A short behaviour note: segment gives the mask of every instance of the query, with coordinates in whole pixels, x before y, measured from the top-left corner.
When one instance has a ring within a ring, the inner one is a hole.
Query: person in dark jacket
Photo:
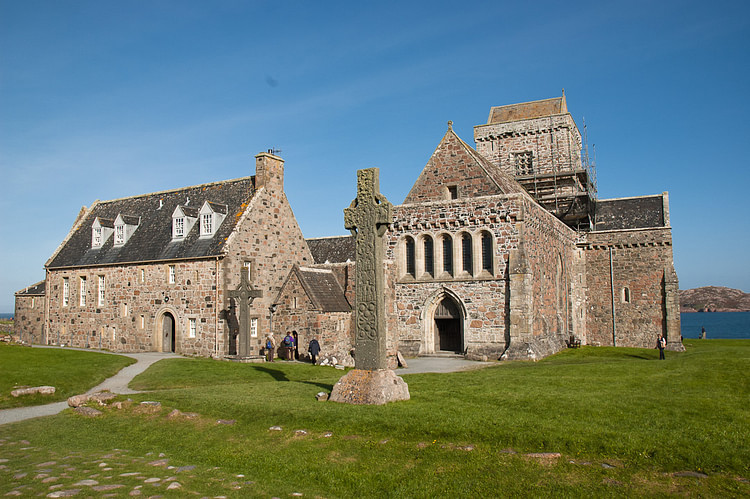
[[[317,357],[320,352],[320,345],[317,338],[313,338],[309,343],[308,352],[310,353],[312,360],[312,364],[316,366]]]

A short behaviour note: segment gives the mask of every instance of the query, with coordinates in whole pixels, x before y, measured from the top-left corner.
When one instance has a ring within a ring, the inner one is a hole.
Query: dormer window
[[[201,223],[201,235],[213,235],[213,229],[212,225],[213,219],[213,214],[209,213],[206,214],[202,214]]]
[[[173,218],[174,227],[173,225],[173,238],[180,238],[184,237],[185,233],[184,228],[184,217]]]
[[[116,225],[115,228],[115,239],[114,244],[117,245],[121,245],[125,243],[125,226],[123,225]]]
[[[172,215],[172,240],[179,240],[185,238],[189,233],[199,216],[199,212],[197,208],[184,206],[177,206]]]
[[[115,232],[114,243],[115,246],[121,246],[125,244],[136,230],[140,222],[140,218],[127,215],[119,214],[114,223],[114,234]]]
[[[91,244],[92,248],[101,248],[107,240],[112,234],[114,230],[114,221],[107,219],[97,217],[92,225],[92,242]]]
[[[227,206],[220,204],[207,201],[206,200],[200,210],[200,237],[213,237],[226,216],[227,212]]]

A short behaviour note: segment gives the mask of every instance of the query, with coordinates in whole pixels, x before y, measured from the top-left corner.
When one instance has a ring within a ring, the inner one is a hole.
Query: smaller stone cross
[[[255,298],[259,298],[263,296],[262,290],[255,290],[250,282],[248,266],[241,269],[241,282],[239,287],[235,290],[230,290],[228,294],[230,298],[235,298],[238,302],[238,307],[240,315],[239,325],[240,329],[238,351],[239,356],[244,357],[249,355],[251,350],[250,343],[250,306]]]

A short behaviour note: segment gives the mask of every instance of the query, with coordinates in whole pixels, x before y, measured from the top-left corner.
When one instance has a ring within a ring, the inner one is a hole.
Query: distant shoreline
[[[702,310],[686,309],[680,310],[680,313],[733,313],[750,312],[750,310],[742,309],[721,308],[723,309],[709,310]]]

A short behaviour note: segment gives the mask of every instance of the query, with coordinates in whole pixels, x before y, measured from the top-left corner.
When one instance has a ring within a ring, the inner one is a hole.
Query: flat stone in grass
[[[13,390],[11,393],[12,397],[17,397],[27,395],[39,394],[44,395],[50,395],[54,394],[56,390],[55,387],[49,386],[40,386],[36,387],[30,387]]]
[[[62,490],[49,493],[46,497],[50,498],[71,497],[77,495],[80,491],[80,489],[69,489],[67,490]]]
[[[87,479],[78,482],[73,485],[76,486],[94,486],[99,484],[99,482],[95,480]]]
[[[75,408],[74,411],[79,414],[85,416],[90,417],[94,417],[98,416],[102,414],[102,412],[96,409],[89,407],[81,406]]]
[[[674,478],[675,477],[686,477],[703,478],[707,478],[708,476],[707,474],[699,472],[691,471],[680,471],[682,472],[677,472],[673,473]]]
[[[124,487],[124,485],[118,484],[108,484],[106,485],[101,485],[92,487],[92,490],[94,490],[98,492],[104,492],[118,489]]]
[[[154,461],[148,463],[149,465],[154,466],[166,466],[168,463],[168,459],[162,459]]]

